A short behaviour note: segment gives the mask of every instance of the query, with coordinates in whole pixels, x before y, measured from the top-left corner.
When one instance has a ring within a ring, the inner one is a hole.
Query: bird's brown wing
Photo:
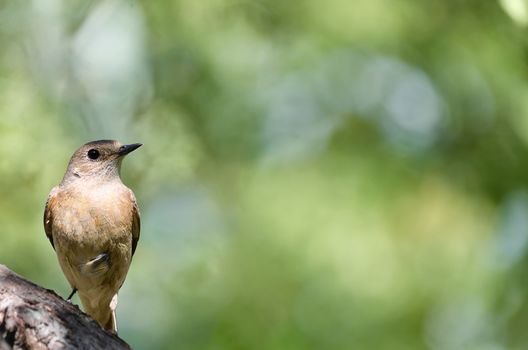
[[[134,255],[140,236],[140,212],[134,195],[130,190],[131,199],[133,204],[132,207],[132,255]]]
[[[48,197],[45,207],[43,222],[44,222],[44,227],[46,235],[54,249],[54,245],[52,233],[53,213],[53,208],[55,207],[56,203],[55,204],[57,197],[58,187],[54,187],[51,191]]]

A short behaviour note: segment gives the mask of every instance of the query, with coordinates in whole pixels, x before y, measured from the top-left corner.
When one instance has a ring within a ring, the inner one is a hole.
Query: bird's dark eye
[[[87,154],[90,159],[94,160],[100,157],[100,152],[98,150],[94,149],[90,149]]]

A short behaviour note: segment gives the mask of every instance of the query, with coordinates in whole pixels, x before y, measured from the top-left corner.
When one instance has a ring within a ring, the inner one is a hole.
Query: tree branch
[[[130,349],[129,345],[115,335],[101,328],[96,322],[74,305],[67,302],[51,290],[45,289],[27,280],[11,271],[5,265],[0,265],[0,350],[15,349],[115,349]]]

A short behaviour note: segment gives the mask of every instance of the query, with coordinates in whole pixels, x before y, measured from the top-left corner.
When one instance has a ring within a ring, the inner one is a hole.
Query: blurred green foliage
[[[123,179],[136,192],[142,211],[142,237],[126,282],[120,294],[120,335],[136,349],[494,349],[527,349],[526,325],[528,321],[528,106],[528,0],[467,1],[367,0],[294,1],[167,0],[149,1],[125,0],[78,1],[50,0],[3,0],[0,11],[0,263],[65,296],[70,290],[41,227],[43,207],[49,190],[60,181],[71,153],[86,141],[107,138],[146,144],[124,162]]]

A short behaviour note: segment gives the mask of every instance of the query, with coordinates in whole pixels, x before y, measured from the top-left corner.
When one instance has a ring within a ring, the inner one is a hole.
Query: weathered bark
[[[64,300],[54,292],[43,288],[27,280],[11,271],[4,265],[0,265],[0,350],[19,349],[130,349],[129,345],[115,335],[103,329],[93,320],[76,306]]]

